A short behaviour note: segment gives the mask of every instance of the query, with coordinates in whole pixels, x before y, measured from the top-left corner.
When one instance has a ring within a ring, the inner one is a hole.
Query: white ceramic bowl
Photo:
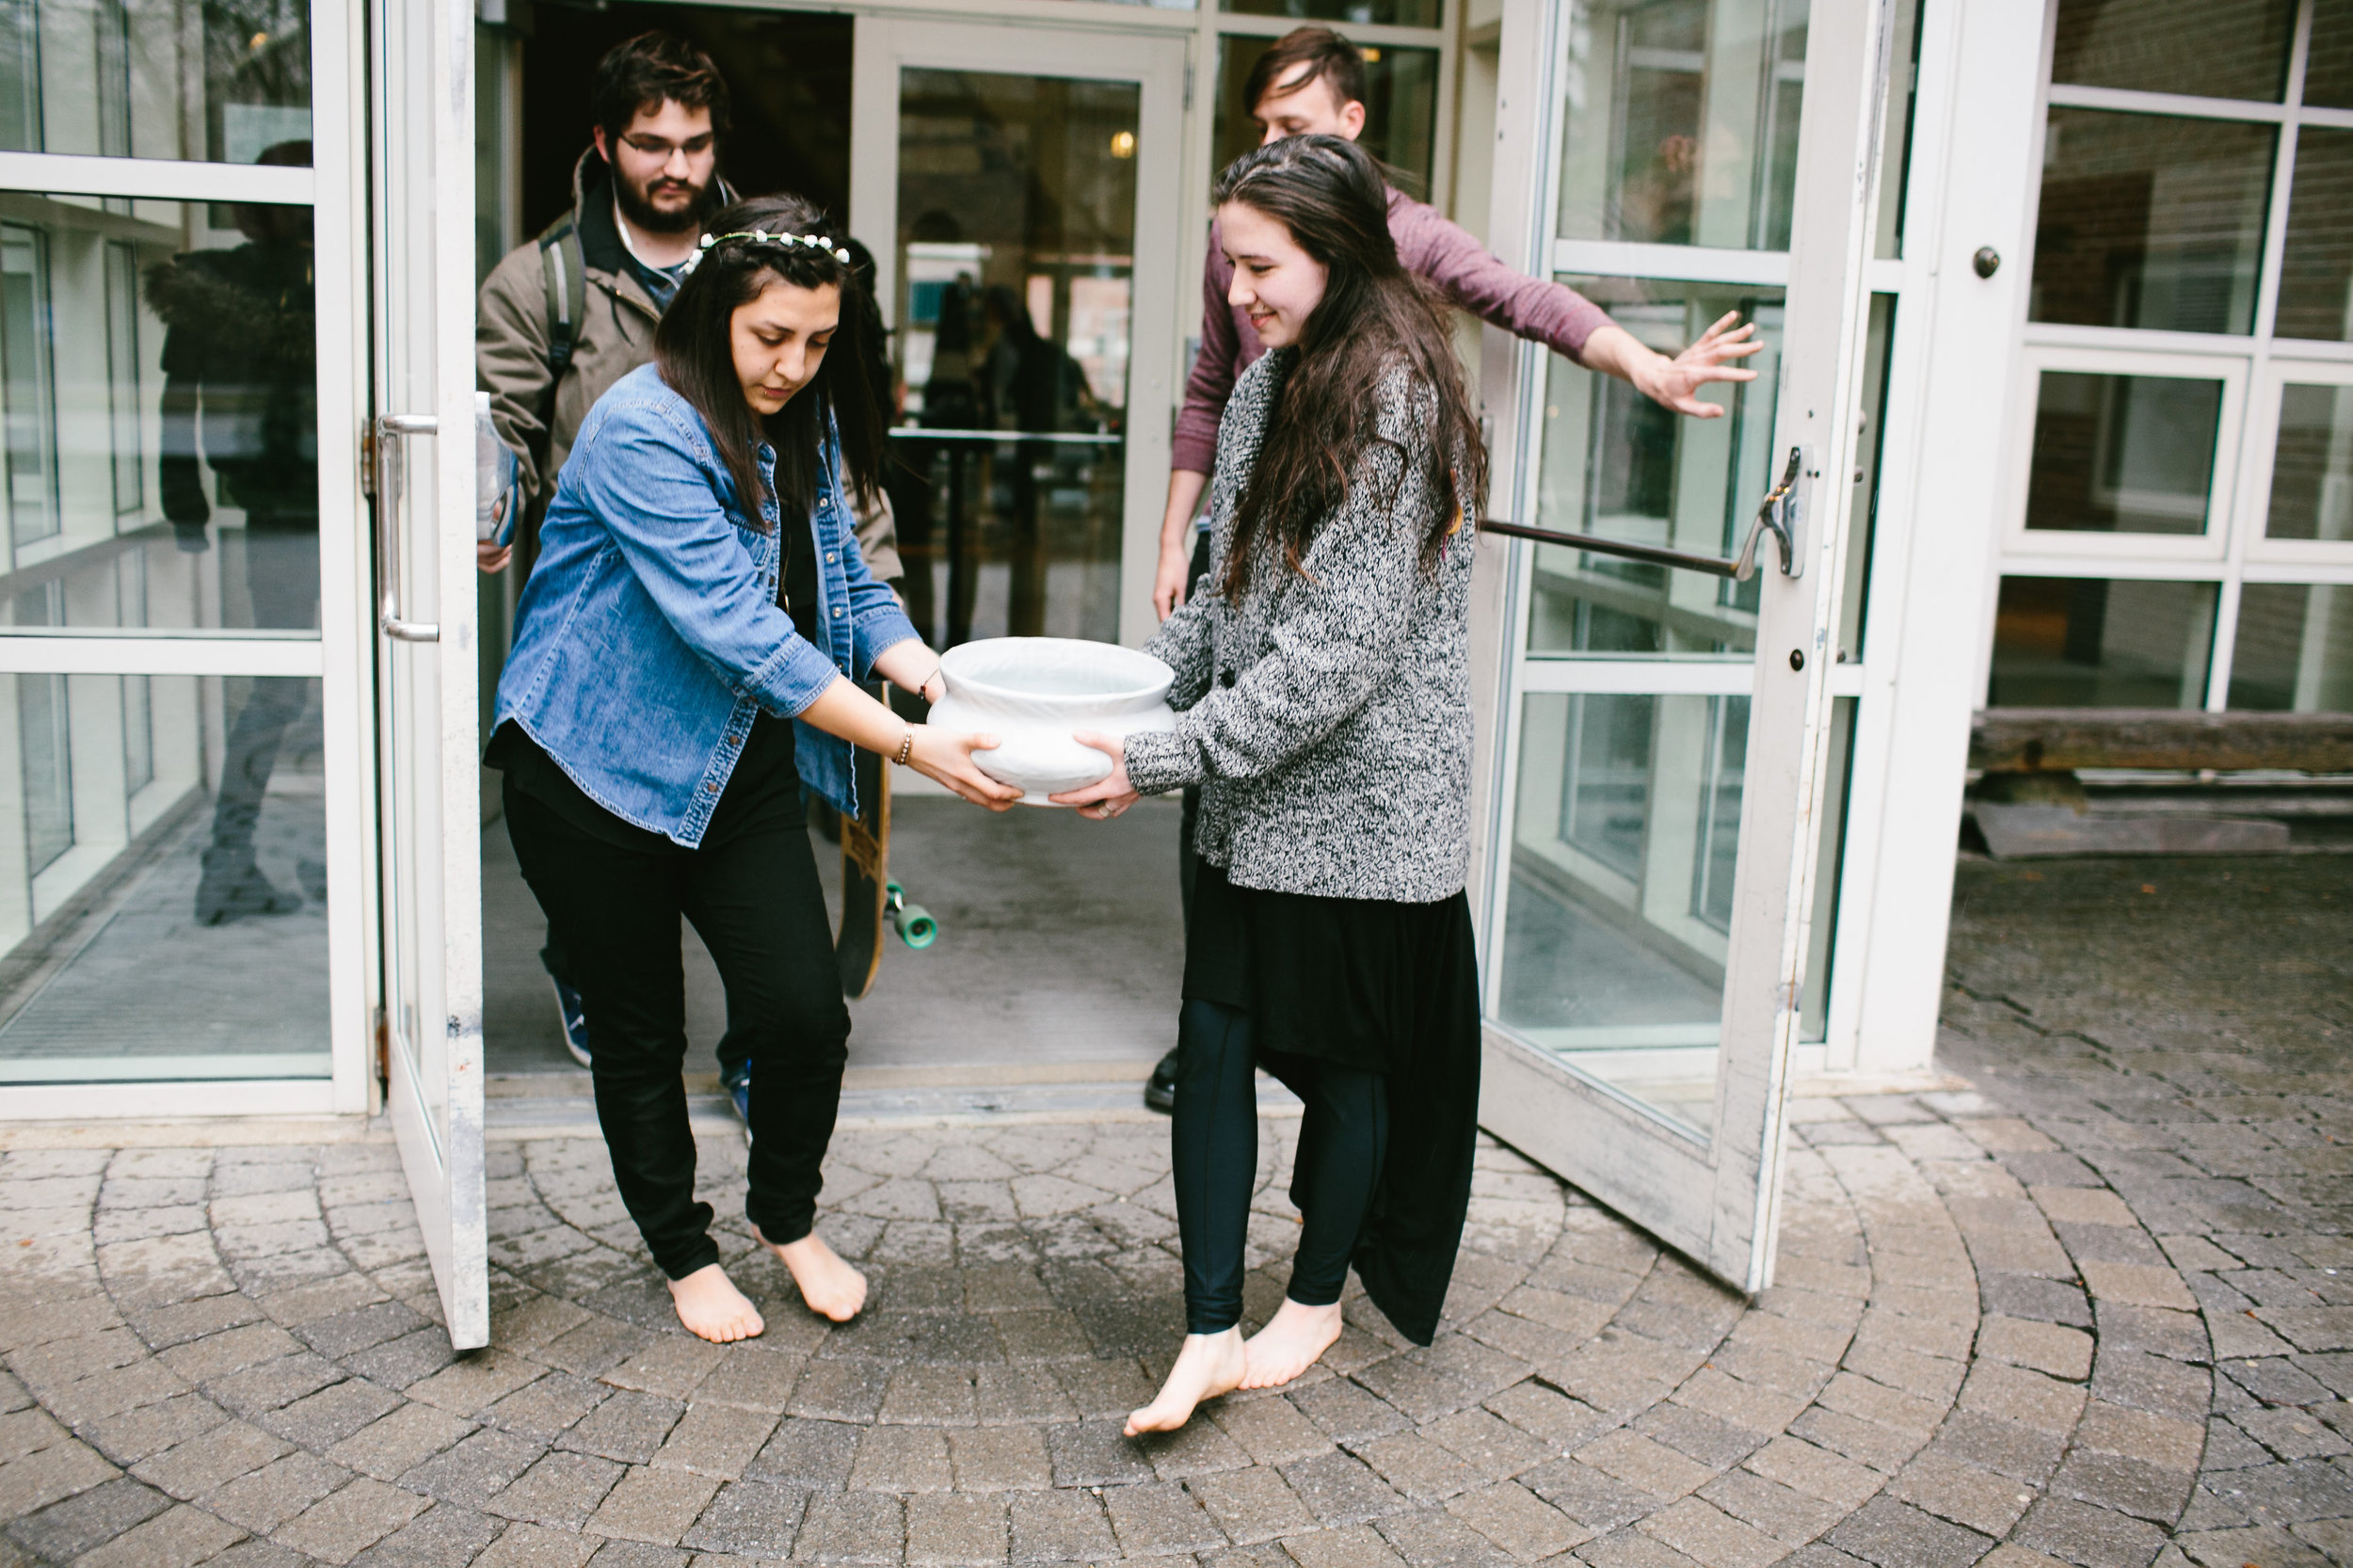
[[[973,753],[974,761],[991,777],[1024,790],[1024,804],[1049,806],[1047,796],[1098,781],[1112,770],[1110,757],[1071,738],[1082,728],[1117,736],[1173,728],[1176,718],[1164,700],[1174,672],[1158,658],[1116,645],[1060,638],[999,638],[960,645],[942,655],[945,697],[930,711],[929,724],[945,730],[988,733],[1000,741],[998,747]]]

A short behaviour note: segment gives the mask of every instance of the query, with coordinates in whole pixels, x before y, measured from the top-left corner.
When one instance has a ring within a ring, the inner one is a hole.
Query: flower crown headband
[[[798,246],[828,252],[837,262],[846,265],[852,263],[851,253],[827,237],[789,232],[756,231],[743,231],[720,234],[703,233],[696,248],[683,264],[681,276],[690,276],[699,264],[704,255],[719,245],[737,241],[782,248]]]

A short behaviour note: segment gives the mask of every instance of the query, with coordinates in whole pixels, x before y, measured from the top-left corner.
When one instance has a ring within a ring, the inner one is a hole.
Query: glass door
[[[378,1021],[389,1107],[455,1348],[488,1343],[487,1241],[484,1175],[474,563],[473,234],[446,215],[472,213],[474,161],[472,9],[460,0],[377,0],[371,35],[376,41],[375,156],[373,417],[368,430],[374,514],[381,1002]]]
[[[1613,381],[1557,361],[1528,376],[1521,423],[1529,453],[1497,544],[1511,540],[1506,697],[1494,765],[1485,935],[1488,1034],[1485,1124],[1737,1286],[1755,1290],[1770,1280],[1781,1112],[1792,1049],[1823,988],[1807,966],[1823,821],[1840,800],[1842,611],[1860,568],[1848,547],[1872,318],[1865,291],[1888,16],[1879,0],[1602,0],[1549,8],[1551,271],[1609,309],[1621,327],[1671,354],[1729,312],[1757,325],[1756,379],[1709,392],[1722,417],[1685,420]]]
[[[353,19],[305,0],[231,0],[162,19],[104,0],[91,6],[17,6],[0,33],[0,1101],[12,1118],[362,1113],[369,1108],[365,930],[366,707],[353,615],[360,526],[354,469],[356,119],[331,86],[353,70]]]
[[[936,647],[1004,634],[1140,641],[1154,625],[1149,598],[1167,463],[1172,348],[1176,280],[1176,202],[1144,198],[1177,186],[1185,40],[1111,38],[1014,25],[956,25],[859,17],[856,40],[851,226],[874,249],[897,375],[891,488],[911,616]]]

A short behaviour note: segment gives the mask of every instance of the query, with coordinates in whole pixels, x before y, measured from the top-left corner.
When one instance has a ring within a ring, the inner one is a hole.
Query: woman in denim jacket
[[[747,1210],[755,1238],[785,1262],[812,1310],[844,1321],[863,1304],[866,1281],[813,1232],[821,1164],[835,1123],[850,1024],[802,809],[803,785],[854,814],[853,745],[879,752],[998,810],[1018,794],[980,774],[968,754],[996,741],[907,725],[856,684],[873,675],[935,696],[938,662],[856,547],[853,499],[877,489],[884,430],[874,388],[866,387],[850,257],[799,198],[764,198],[718,213],[656,337],[656,360],[616,382],[587,415],[541,528],[539,557],[522,596],[487,760],[503,771],[505,817],[522,873],[576,965],[595,1029],[592,1072],[598,1110],[619,1191],[692,1333],[724,1342],[761,1333],[762,1318],[727,1277],[708,1229],[713,1210],[694,1197],[695,1153],[680,1075],[685,1044],[679,920],[695,924],[726,984],[730,1048],[753,1063]]]

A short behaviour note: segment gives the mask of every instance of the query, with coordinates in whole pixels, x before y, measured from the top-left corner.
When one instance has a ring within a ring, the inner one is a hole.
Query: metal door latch
[[[1798,553],[1802,516],[1802,497],[1797,486],[1806,468],[1806,452],[1802,446],[1791,446],[1781,480],[1763,501],[1748,533],[1732,574],[1737,580],[1746,581],[1754,574],[1757,547],[1763,536],[1769,531],[1776,540],[1781,574],[1794,580],[1801,577],[1803,568]]]

